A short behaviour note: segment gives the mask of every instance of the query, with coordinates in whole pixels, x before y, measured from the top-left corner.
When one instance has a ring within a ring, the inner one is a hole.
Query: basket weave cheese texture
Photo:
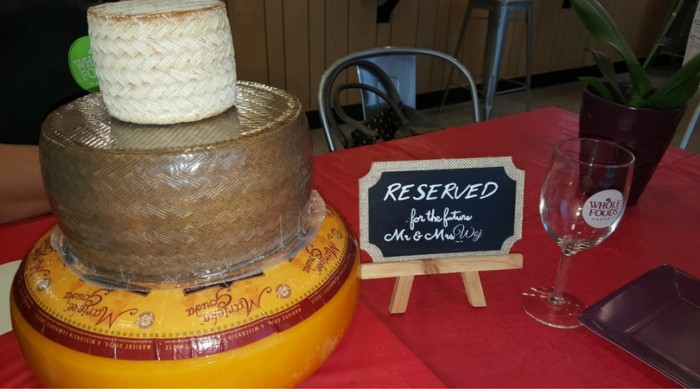
[[[87,18],[93,58],[100,86],[106,106],[112,116],[124,121],[143,124],[170,124],[200,120],[223,112],[236,102],[236,72],[231,32],[224,2],[212,0],[130,0],[93,6],[88,9]]]
[[[311,142],[306,119],[298,99],[284,91],[250,82],[238,82],[238,105],[215,117],[192,123],[160,126],[126,123],[110,117],[99,94],[86,96],[61,107],[48,116],[43,124],[40,142],[42,170],[46,189],[63,235],[62,253],[83,274],[124,286],[162,285],[166,287],[216,281],[249,271],[295,241],[308,230],[311,196]]]

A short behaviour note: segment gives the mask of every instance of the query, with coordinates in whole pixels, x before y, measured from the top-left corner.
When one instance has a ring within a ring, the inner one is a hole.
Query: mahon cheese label
[[[13,294],[21,314],[31,326],[45,337],[64,346],[90,355],[129,360],[175,360],[210,355],[238,348],[283,331],[305,320],[330,300],[353,272],[354,267],[359,266],[356,242],[340,216],[329,208],[314,240],[290,260],[278,264],[253,277],[199,288],[133,291],[109,289],[83,281],[66,267],[50,243],[50,232],[39,240],[23,262],[14,281]]]

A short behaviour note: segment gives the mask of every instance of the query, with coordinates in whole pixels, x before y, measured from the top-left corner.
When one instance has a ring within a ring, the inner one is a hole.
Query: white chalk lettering
[[[462,224],[458,224],[453,229],[453,234],[460,240],[470,240],[476,242],[482,237],[483,231],[482,229],[477,229],[473,227],[467,227]]]
[[[404,201],[409,200],[420,201],[424,200],[429,201],[445,199],[456,200],[462,199],[466,200],[471,199],[484,199],[490,197],[498,191],[498,183],[491,181],[483,183],[474,183],[461,186],[456,183],[438,184],[411,184],[393,183],[387,186],[383,201]]]
[[[384,237],[384,241],[386,242],[397,241],[411,241],[411,236],[407,235],[405,229],[395,229],[393,233],[385,234]]]
[[[390,197],[395,201],[401,201],[410,199],[407,194],[415,185],[413,184],[403,185],[399,183],[395,183],[390,185],[389,185],[383,201],[386,201]],[[395,192],[401,190],[397,197],[395,194]]]
[[[415,208],[412,208],[409,222],[409,226],[410,230],[414,230],[414,228],[416,223],[425,222],[425,218],[421,215],[417,215],[417,212]]]
[[[472,215],[466,215],[462,214],[459,210],[452,211],[447,207],[445,207],[443,215],[443,226],[448,227],[449,222],[458,221],[468,221],[472,220]]]

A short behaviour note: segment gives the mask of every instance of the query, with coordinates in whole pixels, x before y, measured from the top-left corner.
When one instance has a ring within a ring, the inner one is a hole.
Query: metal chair
[[[484,9],[488,11],[488,23],[487,38],[484,51],[484,60],[482,82],[482,92],[484,100],[484,120],[490,119],[496,94],[507,93],[526,90],[526,108],[529,112],[531,105],[531,75],[532,69],[533,9],[532,0],[469,0],[453,55],[458,59],[463,47],[468,24],[471,18],[473,9]],[[526,24],[526,74],[524,84],[513,80],[509,81],[521,85],[501,92],[496,92],[501,63],[511,12],[525,12],[524,20]],[[454,85],[451,74],[447,81],[440,108],[444,107],[450,87]]]
[[[348,147],[343,134],[334,133],[338,127],[332,108],[331,102],[333,85],[338,76],[345,70],[351,67],[356,67],[353,63],[359,60],[371,61],[380,67],[392,80],[404,103],[415,108],[416,82],[416,55],[422,55],[442,59],[455,67],[463,74],[471,88],[471,95],[473,106],[474,122],[480,121],[480,113],[478,97],[475,86],[475,82],[471,74],[463,64],[453,57],[445,53],[431,49],[402,47],[382,47],[353,53],[341,58],[327,68],[321,78],[317,94],[320,118],[328,148],[331,152],[336,150],[333,138],[336,137],[344,147]],[[363,93],[362,98],[363,113],[366,118],[382,109],[382,102],[378,101],[375,96]],[[382,89],[377,80],[372,77],[368,73],[357,67],[359,81]]]
[[[700,104],[697,105],[687,127],[680,144],[679,147],[685,150],[687,147],[691,137],[697,124],[698,120],[700,117]]]

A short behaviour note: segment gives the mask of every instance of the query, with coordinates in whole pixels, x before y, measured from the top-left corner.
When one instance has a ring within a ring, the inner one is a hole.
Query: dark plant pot
[[[636,158],[628,205],[632,205],[636,203],[644,191],[658,164],[668,147],[682,118],[686,108],[684,107],[672,110],[663,110],[644,108],[633,108],[605,100],[589,90],[584,88],[580,113],[579,133],[581,137],[601,138],[614,141],[630,149],[634,154]]]

